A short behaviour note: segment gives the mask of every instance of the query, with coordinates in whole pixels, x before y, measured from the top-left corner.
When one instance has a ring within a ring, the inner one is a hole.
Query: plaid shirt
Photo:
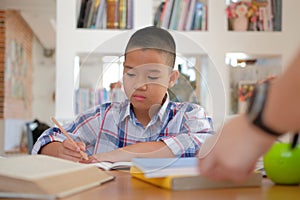
[[[163,105],[153,117],[146,127],[143,127],[141,123],[136,119],[132,110],[130,102],[126,100],[120,103],[108,103],[100,105],[88,111],[77,117],[74,121],[63,126],[70,135],[76,141],[83,141],[86,145],[86,153],[90,155],[98,153],[111,151],[115,149],[124,147],[138,142],[159,141],[163,141],[171,150],[177,156],[186,157],[190,157],[195,155],[200,146],[208,136],[210,136],[213,130],[211,119],[207,117],[203,108],[198,105],[190,103],[179,103],[171,102],[168,97]],[[32,154],[37,154],[42,146],[54,141],[58,141],[62,142],[66,138],[58,128],[54,127],[45,131],[38,140],[33,147]]]

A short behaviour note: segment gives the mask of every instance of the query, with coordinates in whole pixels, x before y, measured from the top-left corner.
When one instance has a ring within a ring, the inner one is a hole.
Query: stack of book
[[[194,30],[207,30],[207,5],[205,0],[166,0],[158,9],[156,14],[156,18],[154,24],[154,25],[168,29],[179,30],[187,30],[185,31]]]
[[[166,189],[175,190],[181,190],[204,189],[218,188],[241,187],[258,187],[261,185],[262,177],[261,173],[257,173],[253,172],[252,176],[245,182],[239,184],[227,181],[213,181],[202,176],[198,168],[198,163],[199,159],[194,157],[189,158],[134,158],[132,161],[132,167],[130,168],[130,172],[133,177],[143,181]]]
[[[108,101],[108,97],[109,95],[106,89],[104,88],[95,89],[91,88],[80,88],[75,91],[75,113],[78,114],[83,112],[93,107],[107,102]]]
[[[81,0],[81,4],[77,24],[77,28],[113,29],[129,29],[133,28],[133,0]]]

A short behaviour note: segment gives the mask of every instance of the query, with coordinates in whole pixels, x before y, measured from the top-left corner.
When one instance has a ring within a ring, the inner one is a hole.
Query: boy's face
[[[170,67],[166,65],[166,56],[160,53],[155,50],[147,49],[149,50],[135,50],[127,53],[125,57],[123,76],[124,89],[126,94],[133,106],[135,110],[149,110],[154,105],[161,105],[164,97],[166,93],[167,88],[172,87],[176,81],[178,75],[178,71],[173,71]]]

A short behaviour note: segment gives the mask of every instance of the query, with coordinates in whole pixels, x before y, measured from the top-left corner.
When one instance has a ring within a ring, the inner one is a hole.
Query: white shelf
[[[225,0],[222,1],[208,0],[208,31],[201,32],[195,31],[180,32],[180,34],[191,39],[195,44],[190,46],[179,44],[183,54],[206,54],[210,57],[216,68],[209,78],[210,90],[216,94],[213,98],[214,110],[228,111],[229,99],[229,78],[227,66],[225,64],[225,54],[229,52],[243,52],[251,54],[274,55],[281,55],[283,65],[287,64],[294,52],[299,47],[300,41],[300,26],[297,25],[300,14],[298,10],[300,6],[300,1],[287,1],[283,0],[282,17],[282,32],[236,32],[227,30],[227,21],[225,11]],[[74,60],[74,56],[79,53],[89,53],[93,51],[108,40],[126,31],[120,30],[98,30],[76,29],[76,1],[72,0],[65,0],[63,1],[57,1],[57,50],[56,54],[57,58],[56,103],[56,117],[60,119],[68,119],[73,118],[74,114],[73,104],[74,90],[74,77],[73,72]],[[151,25],[153,20],[153,9],[152,11],[153,0],[134,0],[134,27],[139,28],[145,26]],[[108,48],[102,48],[100,52],[109,53],[122,53],[122,51]],[[223,84],[215,84],[215,79],[221,79]],[[205,52],[198,50],[199,46],[203,48]],[[226,98],[224,98],[223,92],[225,89]],[[221,115],[216,117],[221,119]]]

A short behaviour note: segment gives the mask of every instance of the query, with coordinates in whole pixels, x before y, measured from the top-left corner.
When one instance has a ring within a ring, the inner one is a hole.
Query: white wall
[[[4,122],[5,137],[4,138],[4,151],[8,151],[12,150],[19,149],[20,144],[22,136],[22,133],[25,133],[25,125],[26,121],[25,120],[15,119],[5,119]]]
[[[4,120],[0,119],[0,156],[4,154],[4,131],[5,129],[4,124]]]
[[[33,76],[33,99],[32,103],[33,113],[33,119],[37,119],[40,121],[45,122],[51,126],[50,116],[54,116],[55,104],[53,97],[55,90],[55,55],[49,58],[45,57],[43,54],[43,48],[39,42],[36,39],[33,44],[33,65],[34,69]]]

